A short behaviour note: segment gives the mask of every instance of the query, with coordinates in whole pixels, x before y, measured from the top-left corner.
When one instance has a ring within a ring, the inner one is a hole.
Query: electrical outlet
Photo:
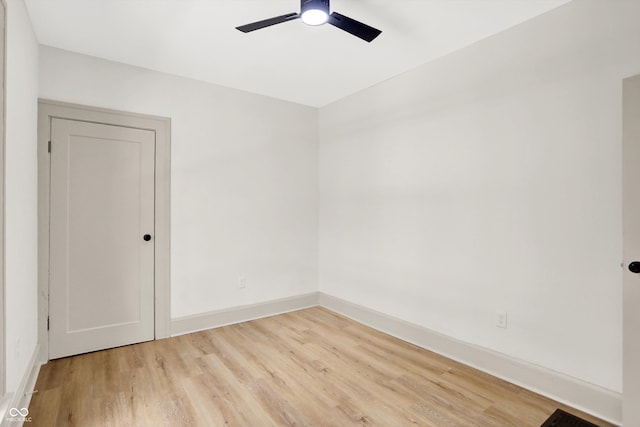
[[[508,312],[504,311],[502,312],[497,312],[496,317],[496,327],[507,329],[507,313]]]
[[[244,277],[240,277],[238,281],[238,289],[245,289],[246,287],[246,278]]]

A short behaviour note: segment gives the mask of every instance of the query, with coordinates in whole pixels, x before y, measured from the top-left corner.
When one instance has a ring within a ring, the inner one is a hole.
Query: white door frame
[[[41,346],[41,360],[49,360],[48,339],[48,325],[49,309],[48,305],[49,285],[49,220],[50,158],[49,153],[50,123],[52,117],[129,127],[155,131],[156,136],[155,165],[155,255],[154,263],[155,285],[155,339],[165,338],[170,336],[170,119],[166,118],[118,111],[40,99],[38,106],[38,226],[38,339]]]
[[[6,4],[5,0],[0,0],[0,83],[1,87],[0,106],[0,403],[5,395],[6,388],[5,337],[5,199],[5,145],[6,89],[6,29],[7,17]]]

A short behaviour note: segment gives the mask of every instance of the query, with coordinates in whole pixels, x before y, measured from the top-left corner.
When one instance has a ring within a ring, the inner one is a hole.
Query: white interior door
[[[623,85],[623,250],[624,257],[623,290],[624,301],[623,310],[623,426],[640,426],[640,263],[634,264],[640,260],[640,75],[626,80]]]
[[[153,131],[79,121],[53,118],[51,122],[51,142],[50,213],[49,355],[51,359],[154,339],[154,177],[155,135]]]

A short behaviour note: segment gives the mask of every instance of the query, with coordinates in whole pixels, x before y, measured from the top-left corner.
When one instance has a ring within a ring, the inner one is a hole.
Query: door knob
[[[638,261],[634,261],[630,263],[628,267],[629,271],[633,272],[634,273],[640,273],[640,262]]]
[[[145,241],[149,241],[151,240],[151,236],[150,234],[146,234],[143,236],[143,240]],[[639,272],[640,270],[640,263],[638,263],[639,265]]]

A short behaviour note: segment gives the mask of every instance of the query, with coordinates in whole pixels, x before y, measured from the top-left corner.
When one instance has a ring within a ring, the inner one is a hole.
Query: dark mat
[[[558,408],[542,425],[541,427],[599,427],[594,424],[562,410]]]

